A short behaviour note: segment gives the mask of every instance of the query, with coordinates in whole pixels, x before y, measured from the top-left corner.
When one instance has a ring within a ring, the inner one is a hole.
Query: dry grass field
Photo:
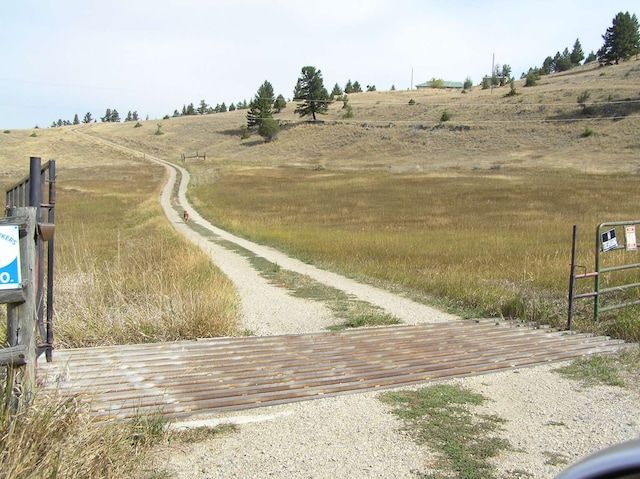
[[[579,226],[578,262],[593,270],[594,230],[600,222],[637,219],[640,190],[635,186],[640,163],[640,61],[601,68],[592,64],[542,78],[535,87],[524,87],[524,81],[516,82],[517,96],[507,96],[509,86],[486,91],[477,86],[469,92],[430,90],[370,92],[348,95],[354,117],[344,118],[343,101],[336,101],[318,125],[298,119],[292,102],[277,117],[283,126],[275,141],[266,144],[257,134],[241,139],[246,111],[131,123],[82,125],[84,131],[180,164],[181,154],[206,153],[206,160],[189,160],[184,164],[192,173],[191,201],[208,219],[236,233],[274,245],[308,261],[395,290],[469,316],[505,316],[560,325],[565,321],[572,225]],[[117,165],[112,185],[96,180],[104,189],[94,194],[113,198],[141,180],[127,173],[128,168],[139,172],[139,159],[128,158],[81,139],[68,127],[36,131],[16,131],[0,135],[4,177],[7,181],[25,170],[14,165],[31,154],[59,159],[62,216],[66,194],[80,194],[100,166]],[[614,314],[600,325],[592,325],[589,303],[579,304],[578,327],[599,330],[629,339],[638,339],[637,314]],[[64,178],[73,174],[84,177],[82,185],[66,188]],[[158,167],[145,164],[144,171],[155,177],[155,189],[162,183]],[[143,217],[128,214],[128,225],[146,222]],[[590,94],[584,108],[577,101],[583,92]],[[115,223],[106,236],[116,245]],[[440,121],[446,111],[450,121]],[[66,201],[76,204],[78,195]],[[624,327],[615,322],[622,316]],[[121,203],[112,208],[129,208]]]
[[[192,173],[191,201],[204,215],[221,226],[261,242],[272,244],[308,261],[390,288],[470,316],[507,316],[559,325],[565,321],[572,225],[580,227],[579,262],[593,270],[594,230],[601,222],[638,219],[639,191],[635,184],[640,164],[640,64],[637,60],[603,68],[593,64],[542,78],[535,87],[524,87],[524,81],[516,82],[517,96],[507,96],[509,86],[486,91],[476,87],[467,93],[437,90],[366,92],[347,96],[354,117],[344,118],[343,101],[336,101],[318,125],[297,119],[292,102],[277,116],[283,126],[275,141],[266,144],[257,134],[241,140],[246,111],[141,123],[136,129],[132,124],[93,124],[85,131],[178,163],[182,154],[206,153],[206,160],[188,160],[185,165]],[[592,325],[589,303],[579,304],[578,327],[599,330],[629,339],[638,339],[637,314],[614,314],[598,325]],[[583,92],[590,94],[584,108],[577,101]],[[446,111],[450,121],[440,121]],[[615,322],[624,316],[623,327]]]

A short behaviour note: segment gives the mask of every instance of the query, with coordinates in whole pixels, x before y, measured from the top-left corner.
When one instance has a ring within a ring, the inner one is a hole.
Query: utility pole
[[[493,81],[494,70],[495,60],[495,53],[493,53],[492,58],[492,63],[490,80],[491,88],[491,95],[493,92],[493,86],[494,88]]]

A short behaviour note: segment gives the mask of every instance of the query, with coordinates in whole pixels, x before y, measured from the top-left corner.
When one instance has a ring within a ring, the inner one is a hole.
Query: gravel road
[[[162,446],[155,455],[153,468],[167,470],[177,479],[240,478],[410,478],[428,472],[434,458],[426,447],[417,445],[402,432],[402,425],[377,398],[377,393],[368,392],[256,409],[249,413],[216,414],[173,425],[177,428],[230,423],[239,424],[239,431],[200,443]],[[597,386],[584,389],[578,384],[552,372],[555,364],[445,381],[482,394],[490,400],[475,409],[477,413],[495,414],[507,420],[500,434],[512,444],[513,450],[503,453],[494,461],[500,478],[552,478],[568,464],[605,446],[640,436],[640,399],[638,393],[616,387]],[[172,209],[170,196],[177,168],[183,178],[179,190],[179,202],[190,213],[190,220],[280,266],[309,276],[383,308],[408,323],[455,320],[453,316],[319,269],[289,258],[274,250],[234,237],[210,224],[188,205],[185,196],[188,172],[156,159],[167,166],[170,177],[160,200],[168,217],[178,230],[209,253],[210,257],[236,285],[241,296],[244,326],[258,334],[279,334],[321,330],[334,322],[331,312],[320,304],[290,296],[285,291],[270,284],[251,267],[246,259],[197,234],[182,221],[181,214]]]

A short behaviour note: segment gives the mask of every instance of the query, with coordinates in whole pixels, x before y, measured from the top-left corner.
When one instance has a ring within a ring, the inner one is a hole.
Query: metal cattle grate
[[[139,413],[160,410],[169,416],[178,417],[207,412],[238,410],[311,399],[350,392],[374,390],[414,384],[441,378],[478,374],[563,360],[600,352],[613,351],[621,343],[607,338],[530,329],[501,327],[489,322],[458,321],[445,323],[264,337],[224,338],[168,343],[103,347],[56,351],[56,363],[47,363],[38,370],[46,389],[83,397],[90,402],[92,410],[97,416],[127,418]]]

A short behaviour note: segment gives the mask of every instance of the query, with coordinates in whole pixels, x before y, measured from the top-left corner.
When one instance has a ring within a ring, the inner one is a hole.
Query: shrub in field
[[[586,90],[585,89],[577,98],[577,102],[582,108],[584,111],[586,108],[586,103],[590,97],[590,92]]]
[[[515,84],[515,80],[511,78],[510,83],[510,91],[504,95],[507,97],[517,96],[518,94]]]
[[[581,134],[581,137],[585,138],[586,137],[592,136],[595,132],[589,127],[587,126]]]

